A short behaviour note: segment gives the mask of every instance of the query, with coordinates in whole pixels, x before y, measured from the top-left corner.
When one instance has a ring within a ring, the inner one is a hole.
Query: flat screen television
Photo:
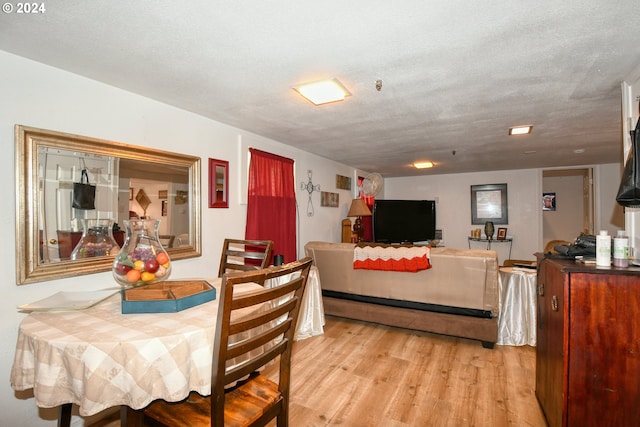
[[[435,239],[436,231],[436,210],[435,201],[431,200],[375,200],[373,208],[373,237],[375,242],[386,243],[410,243],[423,242]]]

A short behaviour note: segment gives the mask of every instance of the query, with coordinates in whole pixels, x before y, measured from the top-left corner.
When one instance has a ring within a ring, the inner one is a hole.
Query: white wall
[[[596,235],[600,230],[607,230],[611,236],[616,235],[617,230],[625,230],[625,217],[624,208],[615,201],[622,175],[622,162],[619,164],[610,164],[600,165],[599,170],[599,174],[595,182],[596,200],[596,207],[599,211],[599,220],[595,224],[595,230]]]
[[[437,199],[436,210],[437,227],[443,229],[444,242],[447,247],[460,248],[468,247],[468,237],[472,229],[484,227],[471,224],[470,185],[494,184],[507,183],[508,213],[507,236],[513,238],[511,258],[520,259],[534,259],[533,254],[539,250],[541,235],[541,223],[537,214],[540,209],[541,184],[538,169],[504,171],[395,178],[385,179],[385,199]],[[501,262],[508,257],[508,243],[500,243],[492,246],[497,252]],[[479,248],[475,242],[471,248]]]
[[[583,175],[572,175],[566,176],[547,177],[543,178],[543,193],[551,192],[555,193],[555,203],[556,209],[552,211],[543,211],[543,240],[544,244],[551,240],[559,240],[572,241],[584,230]]]
[[[43,298],[61,290],[92,290],[114,285],[111,273],[105,273],[21,286],[15,284],[15,203],[14,125],[19,124],[173,151],[202,157],[202,258],[175,261],[172,278],[216,277],[222,242],[226,236],[244,237],[246,206],[239,204],[238,180],[239,176],[240,140],[250,141],[251,146],[295,159],[298,188],[296,193],[301,210],[299,239],[303,245],[308,240],[340,241],[340,222],[346,215],[351,197],[348,191],[335,189],[335,174],[354,176],[354,169],[176,108],[81,77],[0,51],[0,67],[2,74],[0,81],[0,140],[7,153],[0,157],[0,178],[4,184],[0,188],[0,220],[4,244],[0,252],[3,291],[0,303],[0,335],[5,344],[0,350],[0,406],[2,425],[38,426],[55,425],[56,410],[38,410],[32,398],[22,398],[29,393],[14,393],[10,386],[9,376],[14,354],[18,325],[25,315],[17,311],[16,306]],[[208,180],[207,162],[208,157],[230,160],[230,209],[207,209]],[[313,181],[326,191],[339,192],[340,208],[320,207],[320,193],[311,194],[316,214],[312,217],[306,217],[307,192],[300,190],[300,182],[307,182],[307,169],[313,170]],[[74,417],[74,425],[83,425],[82,420]]]
[[[571,241],[582,231],[583,224],[580,218],[583,210],[582,189],[583,184],[581,176],[564,176],[562,177],[547,177],[543,179],[543,191],[556,192],[556,211],[544,211],[543,215],[545,222],[544,233],[545,231],[544,242],[554,239],[559,239]],[[621,164],[603,164],[594,168],[594,223],[594,232],[597,233],[601,230],[607,230],[610,235],[615,235],[618,230],[626,228],[623,208],[615,200],[621,177]]]
[[[443,229],[445,246],[455,248],[468,247],[468,238],[471,229],[483,227],[471,224],[470,185],[507,183],[508,203],[508,236],[513,238],[512,259],[535,259],[533,254],[544,249],[542,237],[542,211],[541,207],[542,187],[542,169],[528,169],[523,170],[500,171],[415,177],[389,178],[385,180],[385,188],[384,199],[434,199],[438,201],[436,207],[437,227]],[[593,165],[596,196],[596,230],[607,229],[611,234],[615,234],[615,230],[622,228],[619,207],[615,201],[620,177],[620,165],[616,164]],[[508,255],[508,245],[504,243],[491,246],[497,251],[501,263]]]

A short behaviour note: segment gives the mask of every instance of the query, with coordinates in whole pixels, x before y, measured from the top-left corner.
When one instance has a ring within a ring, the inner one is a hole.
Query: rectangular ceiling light
[[[526,126],[517,126],[509,128],[509,135],[517,135],[530,134],[532,131],[533,126],[532,125],[528,125]]]
[[[424,161],[426,162],[416,162],[413,164],[416,169],[422,169],[429,168],[433,167],[433,163],[429,161]]]
[[[339,101],[343,101],[345,97],[350,96],[349,91],[335,78],[333,79],[325,80],[298,86],[293,88],[295,90],[315,105],[319,105]]]

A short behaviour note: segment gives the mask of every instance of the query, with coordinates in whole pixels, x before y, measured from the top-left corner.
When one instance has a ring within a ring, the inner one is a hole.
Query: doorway
[[[42,205],[40,211],[44,213],[38,218],[40,231],[42,238],[41,262],[55,262],[68,258],[82,234],[82,220],[87,219],[101,219],[114,218],[117,207],[117,182],[112,178],[118,174],[117,161],[114,157],[80,153],[69,150],[40,147],[38,153],[40,187],[39,200]],[[96,186],[95,199],[95,209],[77,209],[72,207],[74,183],[79,182],[82,169],[87,170],[89,184]]]
[[[543,248],[550,240],[563,240],[571,242],[581,233],[594,234],[594,209],[593,168],[577,168],[575,169],[556,169],[543,171],[543,194],[541,198],[541,204],[543,211]]]

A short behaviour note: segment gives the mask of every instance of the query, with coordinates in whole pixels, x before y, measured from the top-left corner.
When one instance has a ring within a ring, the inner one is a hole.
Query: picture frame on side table
[[[505,240],[507,236],[507,228],[505,227],[499,227],[497,230],[497,240]]]
[[[472,224],[484,224],[488,221],[498,224],[508,224],[508,218],[507,183],[501,184],[471,185],[471,206]]]

